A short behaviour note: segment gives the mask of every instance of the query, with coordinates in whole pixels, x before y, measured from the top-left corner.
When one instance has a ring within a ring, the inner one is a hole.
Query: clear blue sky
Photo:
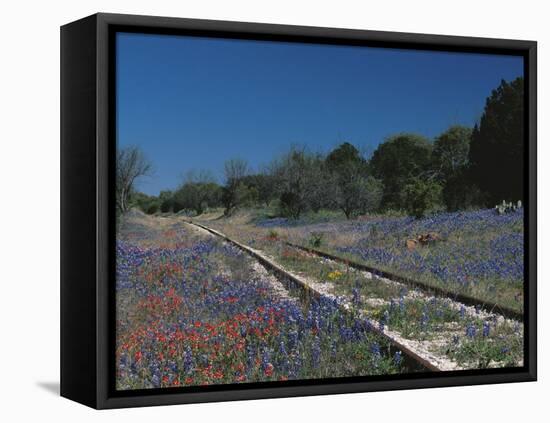
[[[416,132],[432,138],[453,124],[473,125],[482,113],[486,98],[502,79],[510,80],[524,74],[521,57],[289,43],[175,36],[119,33],[117,37],[117,140],[119,146],[134,145],[141,147],[156,168],[153,176],[140,182],[138,188],[149,195],[177,187],[184,173],[191,169],[208,169],[221,180],[224,160],[236,157],[245,158],[253,169],[287,150],[291,144],[306,145],[314,151],[327,151],[346,140],[367,151],[373,151],[387,136],[399,132]]]

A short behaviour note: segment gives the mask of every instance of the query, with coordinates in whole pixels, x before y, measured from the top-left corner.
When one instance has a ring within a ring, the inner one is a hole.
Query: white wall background
[[[2,3],[0,86],[1,121],[0,126],[0,223],[0,285],[0,419],[6,422],[43,420],[50,421],[159,421],[198,422],[215,421],[264,422],[299,421],[322,422],[372,421],[437,422],[491,421],[496,422],[521,421],[529,417],[542,422],[542,413],[548,414],[549,391],[548,333],[549,321],[547,280],[549,276],[550,229],[544,220],[550,210],[550,195],[545,184],[550,182],[550,149],[546,141],[549,135],[550,33],[545,2],[532,0],[460,0],[449,2],[433,0],[368,1],[232,0],[192,0],[186,1],[150,0],[12,1]],[[539,332],[539,383],[530,383],[240,402],[95,412],[55,395],[59,377],[59,26],[98,11],[228,20],[505,38],[530,39],[539,41]]]

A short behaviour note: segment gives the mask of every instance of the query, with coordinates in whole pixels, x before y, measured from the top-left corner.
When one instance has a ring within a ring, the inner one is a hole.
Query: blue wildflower
[[[393,359],[394,363],[399,366],[401,364],[402,360],[402,355],[401,351],[398,351],[394,354]]]
[[[483,337],[485,337],[489,336],[490,331],[490,327],[489,322],[484,322],[483,325],[483,329],[482,333]]]

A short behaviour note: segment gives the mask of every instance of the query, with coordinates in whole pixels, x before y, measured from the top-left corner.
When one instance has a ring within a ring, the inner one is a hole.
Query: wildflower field
[[[288,246],[287,241],[309,245],[382,268],[413,276],[456,291],[466,291],[480,298],[521,308],[523,261],[522,212],[500,216],[490,209],[468,213],[444,214],[425,219],[375,217],[356,221],[335,220],[325,222],[275,221],[235,217],[231,219],[207,219],[202,222],[252,247],[303,279],[321,294],[319,300],[304,300],[296,288],[286,285],[238,248],[177,216],[147,216],[139,212],[129,214],[120,221],[117,240],[117,343],[116,347],[117,389],[123,390],[392,374],[421,370],[408,365],[402,352],[392,347],[382,333],[406,345],[442,370],[521,366],[523,362],[523,324],[477,307],[463,305],[450,298],[437,298],[397,282]],[[411,251],[403,246],[403,241],[411,235],[436,230],[442,239],[438,243]],[[350,312],[342,312],[344,303]]]
[[[404,285],[288,246],[285,241],[315,248],[348,259],[415,279],[451,292],[465,293],[479,300],[480,305],[486,301],[523,312],[523,210],[501,216],[493,210],[480,210],[471,212],[445,213],[424,218],[374,216],[353,221],[333,219],[320,222],[280,219],[248,219],[236,218],[232,221],[210,220],[209,224],[268,254],[287,269],[315,281],[326,294],[345,299],[357,310],[379,325],[379,329],[393,331],[447,369],[461,369],[520,366],[523,362],[523,323],[501,317],[498,313],[485,312],[478,307],[469,307],[447,298],[437,298]],[[406,240],[426,232],[437,233],[440,239],[437,243],[409,250],[406,246]]]
[[[130,215],[121,223],[117,243],[116,386],[121,390],[319,378],[388,374],[406,371],[401,353],[390,349],[387,343],[371,331],[366,321],[340,313],[336,299],[327,296],[304,304],[263,269],[258,269],[249,257],[230,245],[174,219]]]
[[[333,219],[327,221],[313,222],[279,218],[255,220],[249,224],[234,226],[231,221],[221,224],[213,221],[212,224],[252,245],[269,249],[269,234],[275,234],[276,238],[287,240],[306,246],[315,246],[320,250],[398,274],[458,293],[465,293],[482,301],[487,301],[511,308],[519,312],[523,311],[524,240],[523,223],[523,208],[508,214],[499,214],[492,209],[464,212],[442,213],[419,219],[408,216],[399,217],[374,216],[352,221]],[[440,238],[439,242],[412,250],[406,249],[406,240],[427,233],[436,233]]]

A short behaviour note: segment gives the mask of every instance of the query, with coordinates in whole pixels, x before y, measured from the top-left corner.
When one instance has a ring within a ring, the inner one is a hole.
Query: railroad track
[[[490,313],[499,314],[507,318],[523,322],[523,313],[517,311],[491,302],[483,302],[473,297],[437,287],[389,272],[385,271],[363,264],[312,248],[286,241],[285,245],[343,264],[355,269],[369,272],[377,276],[386,278],[420,290],[434,296],[448,298],[460,303],[478,308]]]
[[[287,285],[297,289],[304,295],[300,295],[300,299],[316,300],[320,298],[324,295],[312,287],[302,278],[288,271],[271,259],[260,252],[246,245],[239,242],[216,230],[201,224],[188,220],[184,220],[184,222],[202,229],[236,247],[256,260],[265,268]],[[372,332],[389,342],[392,352],[399,351],[403,354],[405,368],[406,367],[412,371],[432,371],[437,372],[449,369],[443,369],[419,351],[409,345],[405,345],[402,339],[396,334],[384,330],[380,330],[378,323],[371,320],[362,315],[361,318]],[[358,314],[343,304],[338,305],[341,312],[352,317],[358,317]]]

